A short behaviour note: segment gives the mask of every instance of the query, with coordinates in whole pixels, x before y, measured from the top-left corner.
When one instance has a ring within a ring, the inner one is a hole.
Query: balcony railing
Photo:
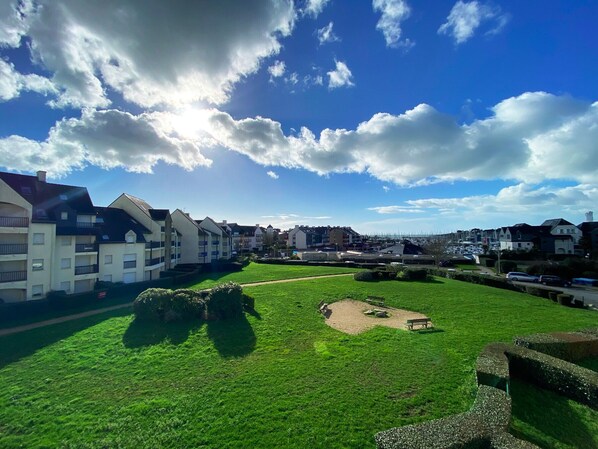
[[[160,263],[160,258],[155,258],[151,259],[146,259],[145,262],[145,266],[151,266],[156,265]]]
[[[123,264],[123,269],[136,268],[136,262],[135,260],[133,261],[124,261]]]
[[[76,227],[81,228],[94,228],[96,225],[96,223],[88,222],[76,222]]]
[[[13,271],[9,272],[0,272],[0,283],[9,282],[21,281],[25,281],[27,278],[27,271]]]
[[[146,249],[159,248],[164,246],[164,243],[162,242],[152,241],[154,242],[148,242],[144,245]]]
[[[220,242],[217,240],[213,241],[212,242],[213,247],[215,245],[219,245]]]
[[[75,252],[97,252],[98,250],[98,245],[94,243],[86,243],[82,244],[76,244],[75,247]]]
[[[27,254],[28,250],[28,246],[25,242],[24,244],[0,244],[0,255],[25,254]]]
[[[80,275],[98,273],[98,266],[99,265],[95,264],[94,265],[76,266],[75,269],[75,275]]]
[[[0,227],[28,227],[29,225],[29,221],[28,217],[12,217],[0,216]]]

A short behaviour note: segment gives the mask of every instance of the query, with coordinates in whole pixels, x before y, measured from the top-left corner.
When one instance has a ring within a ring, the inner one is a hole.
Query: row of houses
[[[501,250],[524,251],[538,250],[548,254],[579,254],[584,255],[590,251],[598,251],[598,222],[593,222],[593,213],[589,211],[586,215],[586,221],[576,225],[562,218],[549,219],[538,225],[530,225],[526,223],[520,223],[510,226],[484,230],[475,228],[468,231],[457,231],[456,238],[460,241],[480,244],[497,245]]]
[[[170,269],[179,263],[193,263],[208,264],[221,259],[229,259],[233,253],[230,233],[209,217],[196,221],[181,210],[156,209],[143,200],[124,193],[106,207],[95,207],[86,188],[48,183],[45,172],[41,171],[34,176],[0,172],[0,302],[14,302],[42,298],[51,290],[60,290],[75,293],[93,290],[97,281],[129,283],[160,278],[160,272]]]
[[[316,249],[324,247],[339,249],[359,248],[363,242],[362,236],[350,227],[328,226],[322,226],[314,227],[297,225],[287,233],[287,245],[292,248],[299,249]]]

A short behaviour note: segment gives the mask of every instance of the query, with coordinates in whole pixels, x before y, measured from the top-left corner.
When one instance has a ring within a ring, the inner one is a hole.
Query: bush
[[[206,306],[208,317],[212,319],[225,319],[237,317],[243,314],[242,289],[239,284],[232,282],[228,282],[226,283],[220,284],[211,289]]]
[[[548,294],[549,295],[549,299],[553,301],[553,302],[557,302],[557,298],[559,294],[563,294],[562,293],[561,291],[554,291],[550,290]]]
[[[598,336],[588,332],[582,332],[569,333],[565,334],[559,333],[545,334],[534,334],[513,339],[515,345],[531,349],[561,359],[572,362],[584,359],[590,357],[598,356]]]
[[[367,282],[371,282],[376,280],[376,277],[374,272],[370,270],[366,270],[368,271],[361,271],[354,274],[354,280],[358,281]]]
[[[573,299],[573,296],[568,294],[558,294],[557,297],[557,301],[560,305],[567,306],[571,306],[571,303]]]
[[[162,321],[166,322],[179,321],[202,317],[205,309],[205,303],[208,293],[189,290],[172,290],[160,288],[150,288],[139,294],[133,303],[133,308],[136,319],[145,320]]]
[[[424,281],[428,279],[428,271],[425,269],[407,269],[397,274],[397,279],[404,281]]]
[[[507,273],[513,271],[517,271],[517,263],[514,261],[506,260],[502,260],[500,263],[500,269],[502,273]]]
[[[251,296],[244,293],[242,295],[242,303],[244,310],[254,310],[255,308],[255,298]]]

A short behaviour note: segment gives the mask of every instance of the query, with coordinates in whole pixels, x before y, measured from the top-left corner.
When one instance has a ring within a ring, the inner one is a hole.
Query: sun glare
[[[198,137],[209,129],[209,110],[193,108],[188,108],[175,113],[172,119],[172,125],[174,129],[181,137],[190,138],[196,138]]]

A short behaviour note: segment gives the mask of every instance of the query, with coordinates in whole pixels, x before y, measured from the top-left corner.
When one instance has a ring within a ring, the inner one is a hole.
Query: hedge
[[[469,411],[456,415],[419,424],[390,429],[376,434],[375,438],[378,449],[420,448],[439,449],[466,449],[473,448],[478,449],[490,447],[494,437],[506,432],[509,426],[511,414],[511,399],[505,392],[489,386],[481,385],[478,389],[477,395],[473,405]]]
[[[355,273],[353,277],[356,281],[366,282],[370,282],[375,281],[377,277],[373,271],[369,270],[365,271],[363,271]]]
[[[478,284],[487,286],[515,291],[521,291],[518,287],[514,285],[505,278],[479,274],[473,273],[466,273],[455,271],[451,271],[434,268],[428,268],[427,270],[430,275],[440,277]]]
[[[209,295],[207,291],[202,292],[186,289],[173,290],[158,288],[152,288],[146,290],[139,295],[133,303],[133,308],[136,319],[169,322],[203,318],[204,313],[206,306],[206,301]]]
[[[592,329],[584,332],[540,334],[536,334],[520,337],[515,337],[513,341],[515,345],[530,349],[561,359],[572,362],[578,361],[585,358],[598,356],[598,335],[592,334]]]
[[[224,319],[233,318],[242,315],[243,311],[242,287],[238,284],[233,282],[227,282],[216,286],[211,289],[206,302],[206,311],[208,319]]]
[[[397,280],[406,281],[424,281],[428,279],[428,271],[425,269],[406,269],[397,274],[396,277]]]
[[[506,354],[508,345],[501,343],[493,343],[487,345],[482,351],[476,362],[476,375],[478,385],[485,385],[497,388],[509,393],[510,378],[509,365],[509,361]]]

